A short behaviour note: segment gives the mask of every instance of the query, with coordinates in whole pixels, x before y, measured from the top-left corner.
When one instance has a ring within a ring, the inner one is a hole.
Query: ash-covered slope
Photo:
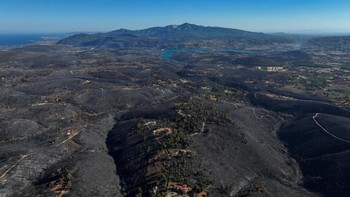
[[[270,93],[257,93],[248,95],[249,100],[256,105],[262,106],[273,111],[284,112],[294,114],[295,118],[291,119],[283,124],[278,133],[279,138],[283,141],[291,154],[291,156],[295,158],[299,164],[304,176],[303,181],[304,186],[312,191],[320,193],[325,196],[348,196],[349,186],[350,181],[349,176],[350,173],[349,168],[350,163],[348,159],[350,151],[350,129],[349,125],[350,119],[350,111],[326,101],[320,101],[306,100],[290,96],[283,96]]]
[[[350,188],[349,185],[350,181],[349,177],[350,171],[348,167],[350,164],[349,158],[350,154],[350,129],[349,125],[350,119],[345,117],[323,114],[309,114],[285,124],[281,129],[279,133],[280,138],[285,142],[290,151],[298,161],[305,176],[304,181],[304,185],[308,188],[315,191],[320,192],[326,196],[348,196],[347,192]]]
[[[321,193],[326,196],[348,196],[347,191],[349,191],[349,176],[350,172],[348,169],[350,162],[346,159],[349,155],[350,145],[350,132],[349,121],[350,113],[347,109],[339,107],[328,102],[297,99],[293,97],[279,96],[269,93],[258,93],[254,94],[249,94],[248,97],[252,103],[262,106],[270,110],[294,114],[295,118],[290,120],[283,125],[278,133],[279,138],[284,142],[291,154],[298,162],[304,175],[303,185],[310,190]]]

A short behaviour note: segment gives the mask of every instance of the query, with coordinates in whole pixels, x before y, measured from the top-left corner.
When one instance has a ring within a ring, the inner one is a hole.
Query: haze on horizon
[[[181,24],[187,22],[207,26],[218,26],[260,32],[315,33],[350,33],[350,24],[348,20],[350,16],[350,1],[344,0],[264,0],[221,0],[220,2],[212,0],[179,0],[175,1],[153,0],[118,0],[114,1],[106,0],[33,0],[0,0],[0,33],[34,33],[85,32],[110,31],[121,28],[134,29],[141,29],[156,26],[164,26],[172,24]]]

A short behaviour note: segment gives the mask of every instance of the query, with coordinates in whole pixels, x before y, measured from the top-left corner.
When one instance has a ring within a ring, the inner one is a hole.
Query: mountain
[[[282,43],[286,43],[291,42],[291,40],[279,35],[274,35],[227,28],[217,27],[208,27],[185,23],[181,25],[171,25],[163,27],[154,27],[141,30],[134,30],[120,29],[106,33],[90,34],[77,34],[64,39],[58,42],[58,44],[63,44],[77,46],[88,46],[100,48],[119,48],[142,47],[155,47],[159,48],[172,47],[177,47],[186,45],[190,40],[194,46],[200,44],[200,40],[208,40],[225,41],[226,43],[235,42],[239,42],[247,44],[262,44],[275,42]]]
[[[163,27],[154,27],[142,30],[133,31],[122,29],[114,31],[107,33],[108,36],[115,35],[119,35],[123,34],[128,33],[134,34],[139,36],[158,37],[194,37],[211,38],[218,37],[251,36],[256,36],[263,33],[255,33],[242,30],[225,28],[219,27],[208,27],[202,26],[186,23],[180,25],[171,25]]]

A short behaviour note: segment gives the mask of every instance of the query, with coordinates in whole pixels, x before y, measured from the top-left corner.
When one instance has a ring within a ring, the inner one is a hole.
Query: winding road
[[[323,127],[316,119],[319,114],[320,113],[317,113],[312,117],[317,126],[318,126],[325,132],[334,138],[343,142],[348,143],[350,144],[350,141],[348,140],[343,139],[333,134]]]
[[[0,179],[4,178],[9,172],[13,169],[21,162],[26,158],[31,155],[33,155],[33,153],[30,154],[22,155],[20,159],[14,164],[7,169],[2,175],[1,173]]]
[[[260,117],[257,116],[255,108],[251,108],[256,119],[260,120],[264,118],[264,116],[260,116]]]

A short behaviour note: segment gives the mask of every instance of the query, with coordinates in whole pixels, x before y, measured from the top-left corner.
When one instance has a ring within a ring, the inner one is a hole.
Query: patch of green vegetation
[[[11,60],[14,56],[14,54],[10,53],[0,53],[0,63],[7,62]]]
[[[206,124],[225,124],[229,121],[224,114],[214,107],[203,100],[197,99],[190,99],[180,103],[174,108],[178,113],[177,119],[173,122],[166,120],[157,121],[157,128],[172,128],[172,133],[164,134],[158,140],[161,146],[157,153],[158,161],[162,162],[163,166],[160,172],[151,177],[148,177],[148,187],[135,188],[134,194],[140,196],[154,186],[158,186],[159,190],[158,193],[152,196],[160,196],[165,195],[164,191],[166,191],[170,183],[176,183],[186,185],[194,189],[188,193],[191,197],[196,193],[204,191],[208,188],[209,181],[206,181],[203,175],[203,169],[195,164],[191,154],[182,154],[175,151],[181,150],[190,151],[191,139],[188,135],[195,133],[206,133],[204,128]],[[142,120],[138,125],[138,129],[147,128],[142,125],[146,122]]]
[[[161,142],[162,146],[162,148],[166,150],[177,149],[182,149],[186,148],[189,144],[189,142],[183,130],[180,130],[174,129],[173,132],[165,141]]]
[[[342,68],[340,69],[345,70],[349,70],[350,72],[350,65],[344,65],[340,67]]]
[[[179,114],[176,121],[177,126],[179,130],[189,134],[195,133],[199,133],[204,132],[204,128],[206,124],[211,124],[226,125],[231,122],[226,116],[226,115],[216,108],[202,100],[189,99],[189,101],[181,104],[177,105],[176,110]]]
[[[309,76],[309,80],[305,82],[307,83],[305,84],[307,84],[305,88],[307,89],[305,90],[314,90],[326,88],[328,85],[326,79],[326,78],[318,76]]]
[[[267,188],[265,183],[263,182],[257,182],[257,183],[249,185],[248,187],[243,189],[243,190],[240,191],[239,195],[242,196],[246,196],[254,194],[265,193],[267,192]]]
[[[235,102],[239,102],[243,100],[244,100],[244,93],[242,90],[231,88],[225,87],[221,85],[213,84],[211,85],[212,89],[210,93],[211,94],[215,95],[218,99],[223,99]]]

